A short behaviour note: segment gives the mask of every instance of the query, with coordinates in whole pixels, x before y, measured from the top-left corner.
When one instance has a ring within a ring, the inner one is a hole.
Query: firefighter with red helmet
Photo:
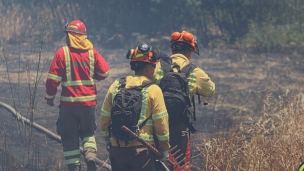
[[[184,66],[188,66],[192,67],[188,75],[186,75],[188,82],[187,87],[190,101],[189,106],[192,109],[188,112],[191,113],[195,112],[194,94],[201,95],[205,97],[212,97],[215,89],[215,85],[204,71],[190,62],[190,59],[193,52],[199,55],[198,41],[196,37],[192,34],[188,32],[185,31],[181,32],[174,32],[171,36],[170,46],[172,50],[172,54],[170,61],[169,67],[175,72],[182,71]],[[195,133],[195,129],[192,125],[191,122],[195,121],[195,117],[191,116],[189,125],[185,124],[185,122],[171,122],[179,111],[187,111],[188,109],[181,110],[177,107],[173,106],[173,113],[169,110],[170,108],[166,104],[169,115],[169,119],[170,141],[170,146],[173,147],[177,145],[177,149],[180,149],[180,152],[178,152],[177,156],[183,154],[180,159],[186,158],[181,164],[181,166],[184,165],[183,171],[190,167],[190,133],[192,127]],[[152,79],[156,83],[161,86],[160,83],[165,74],[165,65],[169,59],[160,59],[160,62],[156,66],[154,75]],[[178,171],[176,168],[174,171]],[[176,110],[174,111],[174,107]],[[169,159],[170,162],[170,156]]]
[[[59,118],[56,124],[57,126],[57,133],[61,136],[66,164],[70,170],[80,170],[80,161],[79,138],[81,138],[85,160],[88,170],[96,170],[96,166],[95,161],[97,148],[94,133],[97,126],[95,120],[97,93],[95,82],[106,79],[109,74],[109,68],[107,63],[103,57],[93,48],[93,44],[87,39],[86,28],[83,22],[79,20],[75,20],[67,25],[65,29],[67,46],[60,48],[56,53],[51,65],[46,82],[46,93],[45,97],[48,105],[52,106],[54,105],[53,101],[57,92],[57,87],[61,84],[62,89],[60,99],[60,105]]]
[[[129,137],[128,133],[124,132],[122,128],[122,125],[126,126],[149,144],[153,144],[153,133],[155,129],[155,135],[159,141],[160,146],[163,156],[160,160],[163,161],[168,161],[168,151],[170,147],[169,142],[169,134],[168,115],[164,101],[163,95],[161,90],[151,79],[154,73],[155,67],[158,62],[157,50],[146,44],[141,44],[135,49],[130,49],[125,57],[130,60],[131,70],[135,71],[135,75],[130,75],[124,78],[119,78],[111,85],[101,108],[100,123],[102,137],[106,140],[107,148],[110,154],[110,156],[112,171],[129,171],[133,170],[140,171],[155,171],[155,157],[154,153],[138,141]]]

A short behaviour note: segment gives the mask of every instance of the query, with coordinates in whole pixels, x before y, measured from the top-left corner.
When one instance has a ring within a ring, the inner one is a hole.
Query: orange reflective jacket
[[[45,99],[52,99],[56,96],[57,88],[61,82],[62,90],[60,100],[60,105],[69,107],[80,106],[91,106],[96,105],[97,93],[95,83],[96,80],[102,80],[106,78],[109,74],[109,68],[107,63],[104,59],[95,49],[85,50],[80,50],[66,46],[59,49],[56,54],[51,65],[46,83],[46,92]]]

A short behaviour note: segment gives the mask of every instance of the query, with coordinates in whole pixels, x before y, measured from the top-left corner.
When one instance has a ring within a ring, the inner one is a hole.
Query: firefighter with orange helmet
[[[183,171],[190,167],[190,134],[191,128],[193,133],[196,131],[192,124],[195,120],[195,110],[194,95],[197,94],[201,95],[205,97],[212,97],[215,89],[215,85],[204,71],[189,61],[193,52],[199,55],[198,41],[196,37],[192,34],[188,32],[184,31],[182,32],[174,32],[171,36],[170,46],[172,50],[172,55],[170,60],[167,59],[160,59],[160,62],[156,66],[154,75],[152,80],[162,87],[161,82],[162,79],[166,73],[165,69],[169,72],[170,68],[174,72],[183,71],[184,66],[187,70],[186,66],[190,68],[188,73],[186,75],[188,82],[186,85],[187,92],[190,100],[189,106],[192,110],[184,109],[180,109],[179,106],[174,106],[174,104],[169,107],[166,100],[165,100],[169,116],[170,144],[172,148],[177,145],[177,149],[181,149],[180,150],[177,155],[183,154],[180,159],[186,158],[185,159],[180,166],[184,166]],[[189,111],[190,115],[192,113],[194,114],[190,116],[185,116],[189,119],[190,123],[185,122],[175,118],[179,112],[183,113],[185,111]],[[169,65],[169,69],[165,68]],[[178,171],[176,168],[174,171]],[[170,63],[166,62],[170,61]],[[170,162],[170,156],[169,159]]]
[[[79,138],[81,138],[85,160],[88,170],[96,170],[96,166],[95,161],[97,148],[94,133],[97,126],[95,120],[97,93],[95,82],[106,79],[109,74],[109,68],[107,63],[103,57],[93,48],[93,44],[87,39],[85,24],[79,20],[75,20],[68,24],[67,23],[64,33],[66,33],[66,41],[67,45],[59,49],[56,54],[51,65],[46,83],[46,93],[45,97],[48,105],[52,106],[54,105],[53,101],[57,92],[57,87],[61,84],[62,89],[60,99],[60,105],[59,118],[56,124],[57,126],[57,133],[61,136],[66,164],[70,170],[80,170],[80,161]]]
[[[158,62],[157,50],[146,44],[141,44],[135,49],[130,49],[125,57],[130,60],[131,70],[135,71],[135,75],[130,75],[126,77],[117,79],[110,87],[104,101],[101,111],[100,124],[102,136],[106,141],[107,147],[110,154],[111,165],[113,171],[129,171],[133,170],[142,171],[155,171],[155,159],[153,152],[135,139],[130,138],[129,134],[122,130],[122,125],[126,126],[149,144],[153,144],[153,133],[155,129],[155,135],[159,141],[161,152],[162,150],[163,157],[160,161],[167,161],[168,157],[168,151],[170,147],[169,142],[169,134],[168,115],[164,101],[163,95],[161,90],[151,79],[154,73],[155,67]]]

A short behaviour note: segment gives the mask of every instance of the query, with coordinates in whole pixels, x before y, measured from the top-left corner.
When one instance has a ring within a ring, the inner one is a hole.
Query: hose
[[[30,120],[24,117],[19,113],[12,107],[7,104],[0,101],[0,107],[2,107],[4,108],[12,114],[19,120],[17,121],[22,121],[26,124],[29,125],[31,124]],[[33,122],[32,125],[33,127],[42,132],[43,132],[49,136],[50,136],[50,138],[55,140],[59,142],[60,144],[62,141],[60,136],[45,128],[40,125]],[[112,170],[110,165],[101,160],[97,158],[95,160],[96,164],[100,165],[108,169],[108,170]],[[82,147],[79,147],[80,151],[81,151],[82,155],[84,155]]]

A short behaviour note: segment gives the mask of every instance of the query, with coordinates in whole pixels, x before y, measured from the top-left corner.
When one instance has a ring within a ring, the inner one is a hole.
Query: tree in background
[[[0,30],[2,38],[13,40],[18,36],[23,35],[29,38],[23,40],[33,40],[37,31],[38,25],[44,18],[48,18],[50,25],[48,28],[49,37],[48,41],[56,43],[64,37],[61,33],[66,23],[76,19],[82,20],[87,25],[90,38],[96,44],[102,45],[107,48],[125,48],[130,45],[135,46],[142,41],[163,47],[167,47],[167,40],[172,32],[187,30],[192,32],[198,36],[201,44],[205,47],[218,47],[222,45],[235,44],[242,48],[265,51],[298,49],[302,47],[303,38],[302,34],[304,1],[296,0],[222,0],[151,0],[146,1],[130,0],[117,0],[105,1],[93,0],[89,1],[73,0],[47,0],[43,1],[35,0],[22,1],[18,0],[2,0],[0,3],[0,19],[4,25]]]

